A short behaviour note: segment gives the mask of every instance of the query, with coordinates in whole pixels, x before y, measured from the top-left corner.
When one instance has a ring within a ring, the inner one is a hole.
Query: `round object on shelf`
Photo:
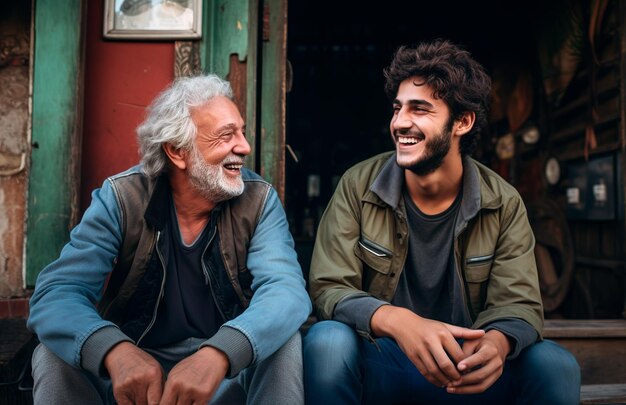
[[[537,127],[533,125],[531,125],[523,130],[521,135],[522,137],[523,142],[530,145],[535,144],[539,141],[540,135],[540,133]]]
[[[561,175],[561,169],[559,161],[554,157],[550,157],[546,162],[544,169],[544,174],[547,181],[549,185],[556,185],[560,181]]]

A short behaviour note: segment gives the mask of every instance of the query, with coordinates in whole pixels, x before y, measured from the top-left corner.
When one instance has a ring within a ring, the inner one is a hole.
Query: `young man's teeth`
[[[417,138],[409,137],[399,137],[399,142],[401,143],[410,144],[414,144],[418,143],[418,142]]]

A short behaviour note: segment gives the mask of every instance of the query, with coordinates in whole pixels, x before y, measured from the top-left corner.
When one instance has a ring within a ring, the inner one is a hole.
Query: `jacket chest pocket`
[[[494,254],[488,254],[477,256],[467,257],[464,264],[464,275],[468,289],[470,304],[473,311],[476,314],[484,309],[486,299],[488,282],[494,258]]]
[[[388,274],[390,273],[392,261],[392,252],[380,245],[366,239],[361,238],[355,246],[354,251],[355,255],[363,262],[364,267],[362,284],[363,290],[371,293],[376,296],[380,296],[385,287]]]

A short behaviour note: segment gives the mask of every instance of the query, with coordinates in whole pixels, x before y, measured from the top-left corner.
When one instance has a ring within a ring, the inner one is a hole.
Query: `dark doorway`
[[[531,2],[428,2],[406,1],[383,2],[371,5],[356,1],[306,2],[289,2],[287,52],[293,74],[291,88],[287,96],[287,143],[293,151],[298,162],[288,153],[286,160],[286,206],[304,270],[308,271],[308,262],[316,223],[331,196],[337,181],[346,169],[361,160],[392,148],[388,128],[391,109],[383,90],[383,71],[398,46],[436,38],[449,39],[465,48],[491,72],[496,62],[505,59],[533,64],[532,18],[542,12]],[[484,134],[484,142],[489,142],[489,134]]]

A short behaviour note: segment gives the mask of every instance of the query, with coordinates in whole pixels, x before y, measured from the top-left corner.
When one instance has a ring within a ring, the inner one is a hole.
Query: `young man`
[[[386,90],[394,106],[390,129],[396,152],[376,156],[353,167],[343,176],[319,226],[310,275],[311,294],[322,321],[312,326],[304,340],[305,384],[306,397],[309,404],[495,403],[578,404],[580,373],[574,356],[555,343],[541,339],[543,313],[533,248],[534,240],[523,202],[514,188],[486,167],[468,157],[480,132],[486,127],[491,80],[469,53],[446,41],[439,40],[412,48],[400,47],[386,71]]]
[[[31,302],[28,324],[42,342],[33,355],[34,399],[35,404],[200,404],[213,403],[295,404],[303,402],[301,341],[298,330],[310,312],[311,306],[281,203],[272,187],[257,175],[243,168],[245,158],[250,152],[244,122],[233,100],[230,84],[213,75],[178,79],[154,101],[143,124],[137,130],[143,164],[111,177],[93,195],[92,202],[59,258],[40,273]]]

